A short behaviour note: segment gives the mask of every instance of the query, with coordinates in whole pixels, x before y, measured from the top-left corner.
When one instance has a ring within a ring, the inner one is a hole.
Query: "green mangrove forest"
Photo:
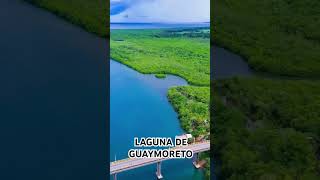
[[[210,95],[210,33],[209,28],[199,28],[185,29],[181,28],[179,29],[147,30],[112,30],[110,38],[111,58],[124,64],[142,73],[153,74],[159,78],[163,78],[168,74],[179,76],[187,80],[190,85],[174,87],[170,88],[167,95],[169,100],[179,115],[181,126],[187,133],[192,133],[195,137],[210,139],[210,117],[209,113]],[[206,179],[210,179],[210,162],[209,153],[205,153],[200,157],[207,162],[205,166],[205,175]]]
[[[205,105],[209,100],[209,45],[208,30],[199,30],[195,32],[186,30],[174,31],[161,31],[157,30],[138,32],[117,31],[112,36],[111,45],[113,58],[143,73],[152,73],[161,78],[165,74],[173,74],[185,78],[192,86],[174,87],[169,90],[168,96],[179,115],[182,127],[187,131],[199,136],[208,131],[207,122],[211,115],[211,139],[213,143],[213,153],[215,164],[215,173],[219,179],[243,179],[248,180],[271,179],[308,179],[319,179],[319,152],[320,118],[319,114],[320,92],[320,0],[248,0],[244,1],[234,0],[211,0],[211,42],[243,56],[256,74],[252,77],[243,78],[237,77],[213,81],[215,87],[211,114],[205,110]],[[101,36],[108,36],[108,32],[105,27],[109,24],[106,17],[108,9],[106,1],[94,0],[79,3],[85,0],[57,0],[53,1],[45,0],[26,0],[51,11],[88,30]]]
[[[318,78],[320,75],[320,33],[319,29],[320,25],[319,14],[320,1],[316,0],[306,0],[302,1],[290,0],[276,0],[272,1],[266,0],[248,0],[244,1],[230,0],[211,0],[212,18],[213,22],[212,31],[213,42],[219,45],[227,48],[245,57],[252,68],[258,71],[284,76]]]
[[[209,37],[203,39],[202,34],[209,34],[209,32],[201,32],[196,36],[192,35],[201,30],[186,30],[182,29],[175,32],[171,30],[112,30],[110,40],[111,51],[110,52],[110,56],[114,59],[142,73],[151,74],[170,74],[179,76],[187,80],[190,84],[197,85],[209,85],[210,81],[210,41]]]
[[[238,77],[217,80],[213,82],[215,88],[212,109],[212,119],[211,132],[214,138],[213,143],[214,150],[213,154],[216,165],[215,169],[218,179],[236,179],[257,180],[262,179],[311,180],[320,178],[319,172],[320,104],[320,21],[319,17],[320,7],[320,1],[314,0],[299,1],[291,0],[249,0],[245,1],[229,0],[214,0],[212,4],[212,42],[241,55],[245,58],[250,66],[257,73],[252,77]]]
[[[179,115],[183,129],[197,136],[209,138],[210,123],[209,116],[209,102],[210,92],[209,88],[210,80],[210,30],[207,28],[200,28],[196,29],[189,29],[169,30],[165,31],[159,30],[145,30],[139,31],[129,30],[121,30],[113,31],[110,41],[111,51],[111,57],[116,60],[142,73],[152,73],[158,78],[165,78],[167,74],[176,75],[186,79],[192,86],[180,87],[174,87],[169,90],[168,97]],[[102,37],[108,37],[110,32],[108,31],[109,21],[108,15],[109,7],[107,1],[103,0],[93,0],[89,1],[81,0],[71,0],[67,1],[63,0],[23,0],[37,6],[46,9],[60,17],[64,18],[72,23],[80,26],[89,32],[94,33]],[[210,162],[209,153],[201,154],[201,159],[206,159],[205,174],[207,180],[210,176]]]
[[[183,129],[187,132],[191,133],[195,136],[208,136],[210,130],[209,115],[209,109],[210,91],[209,87],[210,79],[210,41],[209,32],[201,28],[195,29],[158,30],[112,30],[110,40],[111,54],[111,58],[124,64],[142,73],[160,75],[171,74],[179,76],[187,80],[191,86],[181,87],[174,87],[169,90],[168,94],[168,98],[175,108],[179,115]]]
[[[187,80],[191,86],[173,87],[168,91],[168,98],[178,113],[182,128],[187,132],[191,133],[197,137],[210,138],[209,102],[210,96],[210,32],[209,28],[199,28],[195,29],[154,30],[120,30],[112,31],[112,36],[110,37],[111,55],[113,59],[122,63],[142,73],[154,74],[158,78],[165,78],[166,74],[177,75]],[[37,0],[23,0],[38,7],[43,8],[63,18],[76,25],[80,26],[89,32],[96,34],[102,37],[107,37],[111,34],[108,29],[109,24],[109,20],[108,16],[109,8],[107,1],[103,0]],[[210,162],[209,153],[203,153],[200,158],[206,161],[205,170],[205,175],[206,179],[210,179]]]

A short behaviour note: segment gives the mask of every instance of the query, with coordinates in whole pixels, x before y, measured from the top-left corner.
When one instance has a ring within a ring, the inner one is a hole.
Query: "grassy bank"
[[[281,0],[275,1],[262,0],[264,1],[252,0],[241,1],[231,0],[216,0],[211,3],[213,25],[212,32],[213,42],[219,45],[227,48],[246,57],[249,64],[255,70],[284,76],[305,77],[311,77],[320,78],[320,33],[319,29],[320,25],[319,15],[320,5],[320,1],[316,0],[296,1]]]
[[[69,21],[74,24],[78,25],[82,27],[86,30],[90,32],[94,33],[102,37],[108,36],[108,30],[107,26],[109,26],[109,20],[108,16],[109,12],[109,3],[105,0],[23,0],[33,4],[39,7],[46,9],[55,14]]]

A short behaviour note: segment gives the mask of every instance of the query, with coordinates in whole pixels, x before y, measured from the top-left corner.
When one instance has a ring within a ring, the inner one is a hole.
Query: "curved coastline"
[[[142,70],[131,65],[127,64],[120,60],[118,60],[115,58],[110,57],[110,60],[112,60],[122,64],[123,65],[127,66],[127,67],[136,71],[142,74],[148,75],[152,75],[161,74],[168,76],[169,75],[178,77],[182,79],[188,83],[188,85],[192,85],[196,86],[198,85],[193,84],[190,82],[184,77],[178,74],[164,72],[162,71],[158,71],[158,72],[156,71],[152,72],[142,71]],[[161,79],[167,79],[165,78],[167,77],[163,78]]]
[[[144,75],[155,75],[159,73],[159,72],[152,73],[148,73],[140,71],[139,69],[131,66],[120,61],[113,58],[110,58],[110,61],[114,61],[123,65],[135,71]],[[161,73],[167,76],[166,77],[161,79],[167,79],[168,76],[174,76],[180,78],[186,82],[188,84],[184,85],[172,86],[167,90],[166,94],[168,95],[168,90],[175,87],[190,86],[192,85],[184,78],[178,75],[165,73]],[[168,96],[167,95],[167,100],[169,101],[171,105],[174,109],[177,114],[179,114],[178,112],[171,102]],[[186,130],[184,129],[183,129],[184,131]]]
[[[114,159],[116,154],[117,159],[127,158],[127,150],[134,148],[132,143],[125,143],[133,141],[133,137],[173,137],[178,134],[182,134],[183,130],[180,125],[177,114],[168,101],[166,95],[167,89],[173,85],[181,85],[186,84],[186,81],[177,77],[168,76],[168,79],[159,79],[151,75],[142,74],[116,61],[110,60],[111,74],[110,84],[111,86],[110,93],[111,97],[110,101],[111,113],[111,136],[110,143],[115,145],[111,146],[110,155],[110,159]],[[195,170],[190,160],[186,160],[170,161],[166,162],[163,168],[163,172],[168,179],[192,179],[192,177],[199,177],[195,179],[203,179],[203,170],[199,171]],[[139,179],[150,179],[154,177],[153,174],[154,166],[147,166],[145,167],[119,174],[119,178],[124,179],[131,179],[128,177],[135,177]],[[176,167],[180,167],[182,171],[176,172],[171,170]],[[130,107],[126,110],[124,109]]]
[[[186,77],[182,75],[177,73],[173,73],[165,71],[151,71],[145,70],[145,71],[141,69],[127,63],[125,63],[125,61],[120,60],[117,58],[113,58],[111,55],[110,58],[111,59],[120,63],[127,66],[128,67],[137,71],[142,74],[154,74],[154,75],[158,74],[162,74],[176,76],[183,79],[188,82],[189,85],[192,86],[197,86],[201,87],[206,86],[210,86],[210,82],[207,83],[209,84],[203,83],[197,83],[193,82],[189,79]]]
[[[184,85],[176,85],[168,87],[168,88],[165,93],[166,93],[166,98],[169,103],[174,110],[178,117],[180,127],[185,133],[189,133],[187,129],[182,125],[183,123],[182,119],[181,118],[182,115],[180,111],[179,112],[179,107],[175,104],[174,103],[173,96],[172,98],[169,94],[169,91],[175,90],[180,87],[201,87],[205,88],[210,86],[199,86],[191,84],[184,78],[178,75],[168,73],[164,73],[162,72],[160,73],[166,75],[166,77],[160,79],[165,80],[169,77],[167,76],[173,76],[178,78],[181,79],[187,83]],[[122,61],[115,59],[111,57],[110,60],[121,64],[141,74],[146,75],[151,75],[156,78],[159,79],[155,75],[160,72],[156,72],[152,73],[150,72],[144,72],[139,70],[139,68],[135,68],[135,67],[122,62]],[[202,159],[204,162],[208,155],[204,155],[200,157],[201,161]],[[207,174],[209,169],[204,168],[204,175]],[[210,165],[210,162],[206,162],[209,163]],[[209,108],[209,103],[208,106]]]
[[[142,74],[147,75],[154,75],[154,76],[159,73],[166,75],[166,77],[161,79],[166,79],[168,75],[169,76],[174,76],[182,79],[188,83],[185,85],[172,86],[168,89],[167,94],[167,99],[170,103],[172,107],[173,107],[175,111],[179,116],[179,118],[181,114],[179,113],[177,109],[172,102],[169,96],[168,95],[168,91],[173,88],[185,86],[205,87],[209,87],[207,86],[191,84],[188,80],[181,76],[176,74],[172,74],[163,72],[144,72],[139,69],[140,68],[135,68],[135,67],[122,62],[122,61],[115,59],[111,57],[110,60],[113,61],[117,62],[128,67],[129,68],[134,70]],[[183,128],[182,128],[186,133],[187,130]],[[179,119],[180,121],[180,118]]]

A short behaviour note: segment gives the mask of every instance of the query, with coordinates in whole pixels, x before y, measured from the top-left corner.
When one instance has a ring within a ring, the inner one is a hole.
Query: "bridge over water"
[[[156,174],[158,179],[164,178],[163,177],[161,173],[161,162],[166,160],[173,159],[171,158],[126,158],[128,159],[124,159],[116,161],[110,163],[110,174],[113,175],[114,179],[115,180],[117,179],[117,173],[149,165],[157,163],[157,169]],[[211,150],[210,149],[210,141],[201,141],[203,142],[198,142],[190,144],[186,146],[176,147],[171,149],[181,150],[185,149],[192,150],[194,154],[193,159],[193,163],[196,168],[199,168],[200,166],[198,163],[198,159],[199,153],[207,151]]]

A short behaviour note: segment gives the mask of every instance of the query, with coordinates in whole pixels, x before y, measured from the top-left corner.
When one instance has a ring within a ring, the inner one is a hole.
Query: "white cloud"
[[[120,1],[125,4],[128,8],[120,13],[115,15],[111,15],[111,22],[178,22],[182,23],[193,22],[210,22],[210,0],[111,0],[111,2]]]
[[[123,2],[123,0],[110,0],[110,3],[116,3]]]

